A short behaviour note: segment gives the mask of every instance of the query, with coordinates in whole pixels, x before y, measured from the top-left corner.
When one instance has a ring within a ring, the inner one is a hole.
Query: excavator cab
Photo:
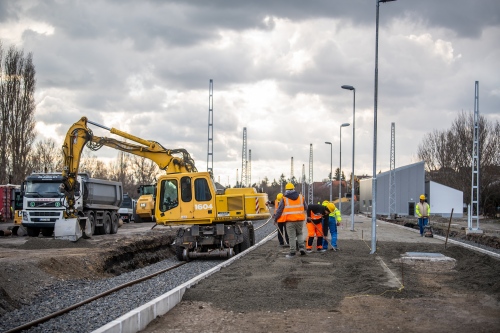
[[[157,211],[159,216],[156,217],[158,223],[170,224],[176,222],[179,224],[188,223],[209,224],[214,220],[215,214],[213,186],[210,186],[211,180],[208,173],[191,173],[187,174],[183,173],[173,174],[160,177],[157,198]]]

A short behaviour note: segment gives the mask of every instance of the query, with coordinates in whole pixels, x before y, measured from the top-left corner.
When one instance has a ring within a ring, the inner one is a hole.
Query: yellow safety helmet
[[[286,190],[294,190],[295,188],[293,184],[291,183],[287,183],[285,187]]]
[[[278,193],[276,199],[277,201],[281,201],[281,200],[283,197],[283,193]]]
[[[420,200],[425,200],[426,198],[424,194],[420,195]]]
[[[326,208],[331,212],[329,213],[333,213],[335,211],[336,207],[333,203],[328,203],[326,206]]]
[[[328,200],[324,200],[322,203],[323,206],[328,206],[326,205],[330,202]]]

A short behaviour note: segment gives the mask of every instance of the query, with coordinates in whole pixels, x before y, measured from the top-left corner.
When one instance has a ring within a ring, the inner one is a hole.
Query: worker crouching
[[[330,207],[319,204],[312,204],[308,205],[307,214],[307,221],[306,226],[308,231],[308,235],[306,243],[306,252],[312,252],[312,248],[315,236],[316,238],[316,250],[319,252],[323,252],[327,249],[323,249],[323,240],[324,236],[322,226],[323,219],[328,217],[331,212]]]

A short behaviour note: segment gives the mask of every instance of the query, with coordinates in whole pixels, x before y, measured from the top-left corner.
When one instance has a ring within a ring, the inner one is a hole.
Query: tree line
[[[425,162],[427,180],[431,180],[458,190],[463,191],[464,203],[470,203],[471,199],[472,177],[472,159],[474,119],[473,114],[462,111],[453,122],[450,129],[444,130],[435,130],[424,138],[418,147],[418,157]],[[499,213],[500,205],[500,123],[488,121],[483,115],[479,115],[478,123],[479,155],[479,190],[480,194],[479,201],[480,213],[485,215],[492,216]]]

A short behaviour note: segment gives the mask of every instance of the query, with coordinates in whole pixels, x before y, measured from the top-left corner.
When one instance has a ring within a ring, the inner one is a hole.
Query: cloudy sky
[[[247,127],[247,146],[251,151],[252,183],[264,178],[278,179],[281,174],[290,177],[292,156],[295,177],[300,178],[304,166],[308,176],[310,143],[313,147],[315,182],[327,178],[330,170],[330,148],[324,141],[333,142],[333,170],[339,166],[340,124],[348,122],[352,127],[342,128],[342,168],[347,175],[351,170],[352,153],[353,93],[340,87],[349,84],[356,88],[355,145],[355,173],[372,175],[373,166],[376,0],[274,0],[125,1],[4,0],[0,2],[0,36],[4,49],[14,45],[26,53],[32,52],[36,69],[36,127],[39,139],[52,138],[61,144],[69,127],[83,116],[108,127],[114,127],[145,139],[158,141],[168,148],[185,148],[191,153],[200,172],[207,170],[209,79],[213,79],[214,175],[222,184],[235,184],[237,171],[241,178],[243,129]],[[395,123],[396,167],[417,162],[417,148],[424,137],[435,129],[448,129],[460,111],[474,112],[474,83],[479,80],[479,109],[490,121],[500,121],[500,2],[496,0],[400,0],[380,4],[379,46],[378,147],[376,170],[389,170],[391,122]],[[118,151],[104,147],[96,155],[106,161],[116,159]],[[90,126],[96,135],[111,136],[108,132]]]

